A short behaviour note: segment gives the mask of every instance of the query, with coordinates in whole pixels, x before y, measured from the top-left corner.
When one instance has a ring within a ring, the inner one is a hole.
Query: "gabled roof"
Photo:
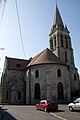
[[[56,12],[55,13],[53,25],[63,25],[63,22],[58,8],[56,4]]]
[[[24,70],[30,61],[30,60],[19,59],[15,58],[11,58],[6,56],[6,61],[5,59],[6,63],[6,68],[10,70]]]
[[[52,51],[47,48],[34,57],[28,65],[27,67],[30,66],[41,64],[47,64],[52,63],[63,64],[62,60],[61,62],[60,60],[56,55],[52,53]]]

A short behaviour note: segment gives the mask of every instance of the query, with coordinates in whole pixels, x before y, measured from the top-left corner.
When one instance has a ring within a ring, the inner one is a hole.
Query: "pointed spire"
[[[56,2],[56,9],[54,18],[53,25],[50,32],[49,36],[53,33],[56,28],[60,28],[61,30],[64,29],[64,25],[62,20],[58,7]]]
[[[59,11],[57,4],[56,5],[56,10],[54,18],[53,27],[55,25],[59,26],[60,25],[64,25]]]

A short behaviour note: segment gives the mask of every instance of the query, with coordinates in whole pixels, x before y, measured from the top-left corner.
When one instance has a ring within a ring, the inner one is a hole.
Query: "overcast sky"
[[[56,6],[55,0],[17,0],[18,5],[19,15],[21,27],[23,41],[26,58],[27,59],[31,58],[29,57],[33,57],[37,54],[43,50],[48,47],[49,49],[49,35],[53,22],[54,15]],[[4,61],[5,56],[16,58],[20,58],[25,59],[23,51],[22,44],[20,36],[18,22],[16,9],[15,0],[6,0],[5,8],[2,21],[1,23],[1,18],[3,6],[0,7],[0,48],[5,48],[5,50],[0,50],[0,66],[1,68],[0,73],[3,69]],[[70,33],[74,55],[75,64],[78,69],[78,70],[80,74],[80,12],[80,0],[57,0],[58,7],[63,21],[64,25],[66,24]],[[3,4],[4,2],[4,0],[3,0]]]

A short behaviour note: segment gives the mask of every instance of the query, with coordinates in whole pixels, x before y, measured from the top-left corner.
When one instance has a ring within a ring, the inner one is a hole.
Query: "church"
[[[50,48],[47,48],[43,50],[32,58],[31,58],[28,60],[21,59],[15,58],[5,57],[4,67],[1,80],[1,88],[2,92],[1,97],[1,103],[6,104],[35,104],[39,101],[43,99],[52,99],[56,100],[60,103],[65,103],[69,102],[75,97],[79,96],[79,77],[78,70],[75,66],[74,60],[74,56],[73,49],[71,43],[71,38],[69,33],[70,33],[67,27],[63,22],[57,5],[56,4],[56,9],[53,22],[49,36],[49,38]]]

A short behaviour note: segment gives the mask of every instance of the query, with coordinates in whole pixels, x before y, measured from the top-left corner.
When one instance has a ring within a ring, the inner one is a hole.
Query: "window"
[[[58,100],[64,99],[64,95],[63,84],[60,82],[59,82],[57,87],[58,89]]]
[[[21,91],[19,89],[18,94],[18,100],[21,100]]]
[[[68,48],[68,45],[67,36],[65,36],[65,40],[66,48]]]
[[[65,40],[66,48],[68,48],[68,45],[67,36],[65,36]]]
[[[61,47],[63,47],[63,36],[62,35],[60,36],[61,40]]]
[[[65,52],[65,62],[67,62],[67,52]]]
[[[80,103],[80,99],[77,99],[73,102],[76,103]]]
[[[54,34],[54,45],[56,48],[56,36]]]
[[[40,104],[45,104],[45,102],[40,102]]]
[[[66,48],[68,48],[68,41],[66,39]]]
[[[61,27],[62,31],[64,27],[62,24]]]
[[[54,41],[55,46],[56,48],[56,38]]]
[[[6,93],[6,100],[8,100],[8,90]]]
[[[36,70],[35,73],[35,78],[39,78],[39,70]]]
[[[57,76],[60,77],[61,77],[61,70],[59,68],[57,71]]]
[[[35,84],[34,93],[34,99],[40,99],[40,87],[39,83],[37,83]]]

